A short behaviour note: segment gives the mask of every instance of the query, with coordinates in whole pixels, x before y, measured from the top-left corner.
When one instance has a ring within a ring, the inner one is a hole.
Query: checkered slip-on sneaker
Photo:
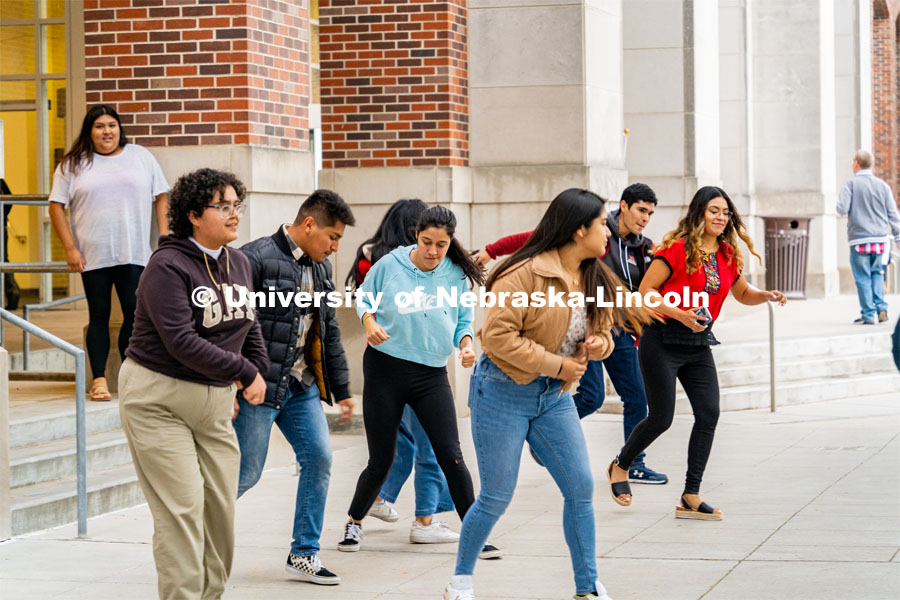
[[[298,556],[293,554],[289,554],[286,565],[285,570],[300,579],[321,585],[336,585],[341,583],[341,579],[336,575],[325,568],[317,555],[305,556]]]

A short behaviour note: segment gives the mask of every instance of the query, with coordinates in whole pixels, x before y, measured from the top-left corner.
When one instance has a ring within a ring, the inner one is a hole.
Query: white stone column
[[[472,173],[473,241],[478,248],[508,233],[532,230],[551,199],[568,187],[585,187],[616,201],[627,184],[622,153],[624,125],[623,121],[621,0],[542,1],[526,0],[472,0],[469,4],[470,81],[470,162]]]
[[[835,186],[838,191],[846,181],[853,177],[851,155],[858,149],[872,149],[872,57],[871,4],[869,0],[835,0],[834,9],[835,37],[835,102],[836,116],[835,171],[836,175]],[[836,217],[837,260],[841,293],[854,294],[856,290],[850,267],[846,225],[847,217]]]
[[[752,21],[751,14],[753,0],[719,0],[720,146],[720,162],[722,185],[734,202],[747,227],[758,254],[764,256],[764,225],[762,219],[756,216],[757,210],[754,192],[753,131],[753,80]],[[744,248],[745,260],[744,274],[749,282],[760,287],[764,285],[765,270],[763,265]]]
[[[753,0],[752,11],[754,146],[754,185],[759,216],[794,216],[811,218],[807,280],[807,294],[812,297],[830,296],[838,292],[835,206],[836,196],[835,146],[836,132],[835,89],[835,49],[834,4],[827,0]]]
[[[719,61],[719,36],[718,3],[710,0],[630,0],[624,3],[624,70],[625,126],[630,130],[626,163],[630,182],[641,181],[654,188],[660,200],[658,212],[646,230],[655,240],[674,226],[683,209],[700,186],[720,184]]]

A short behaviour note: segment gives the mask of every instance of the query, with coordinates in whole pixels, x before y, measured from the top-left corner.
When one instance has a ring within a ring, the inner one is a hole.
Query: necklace
[[[206,252],[203,252],[204,259],[206,268],[211,279],[216,288],[219,288],[219,284],[212,275],[208,260],[208,256]],[[230,256],[226,248],[223,247],[226,257],[226,278],[230,280]]]

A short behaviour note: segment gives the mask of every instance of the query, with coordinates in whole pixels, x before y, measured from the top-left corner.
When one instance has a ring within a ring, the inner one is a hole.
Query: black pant
[[[702,478],[710,453],[719,414],[719,389],[716,369],[711,350],[708,346],[669,345],[663,343],[659,325],[646,327],[641,338],[638,351],[649,411],[648,416],[635,427],[619,454],[618,464],[625,468],[659,436],[671,426],[675,414],[676,378],[681,382],[691,404],[695,420],[688,445],[688,463],[684,494],[698,494]]]
[[[114,285],[123,314],[123,321],[118,340],[119,351],[123,361],[128,342],[132,334],[136,304],[136,293],[139,279],[144,267],[130,264],[85,271],[81,274],[89,312],[89,322],[86,338],[87,351],[90,361],[93,378],[104,377],[110,344],[109,333],[109,326],[111,306],[111,292]]]
[[[348,515],[355,520],[362,520],[374,502],[393,464],[398,432],[404,407],[408,403],[419,420],[431,443],[438,463],[446,478],[450,494],[461,520],[474,502],[473,483],[461,452],[453,397],[445,367],[431,367],[393,357],[369,346],[364,353],[363,369],[364,373],[363,412],[369,455],[368,465],[360,475]]]

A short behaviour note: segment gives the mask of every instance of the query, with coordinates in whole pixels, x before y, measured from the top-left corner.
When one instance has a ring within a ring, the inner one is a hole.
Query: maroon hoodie
[[[126,353],[127,357],[150,370],[179,379],[206,385],[224,387],[238,381],[244,386],[250,385],[258,373],[265,373],[268,368],[268,357],[260,327],[252,307],[227,307],[222,291],[214,285],[211,276],[220,287],[224,283],[254,289],[249,260],[239,250],[224,248],[217,261],[205,254],[190,240],[161,235],[158,249],[152,255],[139,281],[134,326]],[[214,292],[213,300],[207,307],[198,306],[192,299],[193,290],[202,286]]]

